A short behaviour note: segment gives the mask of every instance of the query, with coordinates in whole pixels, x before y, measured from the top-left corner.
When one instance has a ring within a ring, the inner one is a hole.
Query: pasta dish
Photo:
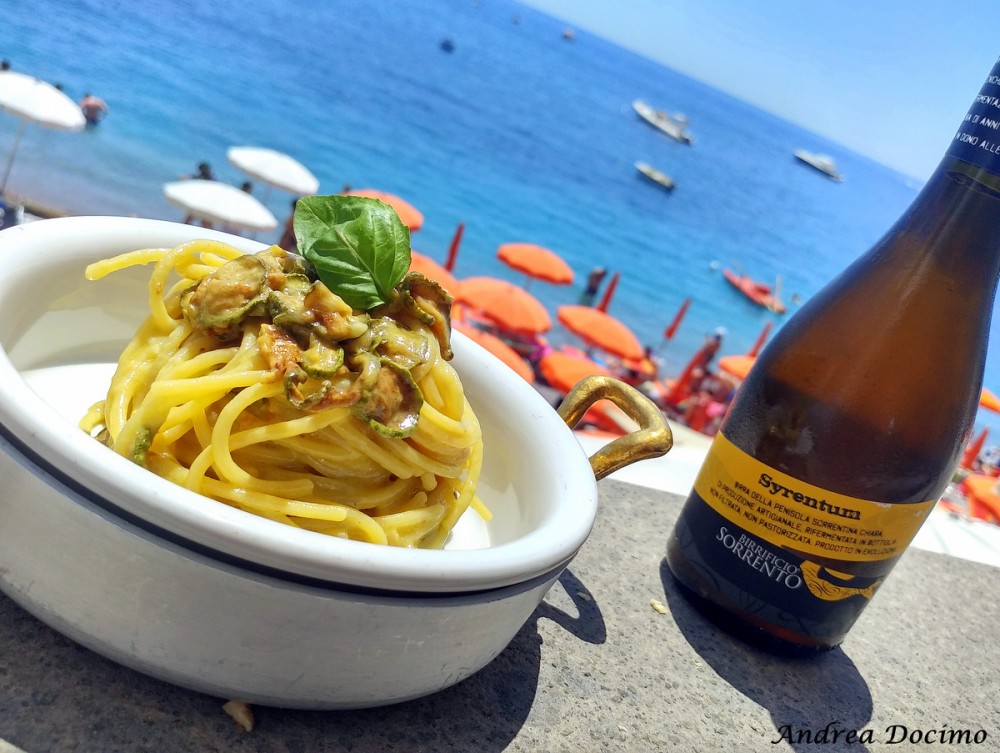
[[[92,281],[134,265],[153,264],[148,286],[149,315],[122,354],[105,399],[89,409],[80,426],[120,454],[175,483],[210,498],[281,523],[352,540],[408,547],[439,548],[470,505],[486,519],[490,514],[475,495],[483,451],[480,428],[450,361],[450,296],[435,283],[415,273],[407,274],[393,289],[389,300],[367,311],[353,308],[319,279],[310,261],[274,246],[251,256],[219,241],[198,240],[174,248],[138,250],[91,264],[85,273]]]

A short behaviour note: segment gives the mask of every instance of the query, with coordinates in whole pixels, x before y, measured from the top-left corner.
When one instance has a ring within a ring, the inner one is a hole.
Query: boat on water
[[[740,274],[728,269],[723,269],[723,275],[727,281],[754,303],[776,313],[781,314],[787,312],[787,307],[779,299],[776,291],[768,284],[756,281],[745,274]]]
[[[793,153],[797,159],[834,180],[839,182],[843,180],[843,176],[838,170],[837,166],[833,158],[827,155],[818,154],[804,150],[798,150]]]
[[[660,186],[669,192],[673,191],[676,185],[675,181],[670,177],[661,171],[642,161],[639,161],[634,164],[636,170],[642,175],[650,181]]]
[[[687,131],[688,119],[679,115],[673,115],[653,107],[641,100],[635,100],[632,104],[634,110],[645,121],[676,141],[689,145],[693,143],[693,138]]]

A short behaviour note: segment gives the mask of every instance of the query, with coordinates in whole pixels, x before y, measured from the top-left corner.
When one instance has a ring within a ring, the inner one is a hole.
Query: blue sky
[[[569,26],[592,32],[807,128],[911,176],[924,179],[931,173],[1000,52],[1000,0],[869,0],[768,0],[752,3],[741,0],[521,0],[526,4],[566,21]]]

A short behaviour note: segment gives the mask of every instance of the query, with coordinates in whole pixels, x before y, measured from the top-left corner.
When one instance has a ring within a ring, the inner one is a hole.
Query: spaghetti
[[[212,499],[285,524],[353,540],[407,547],[439,548],[470,505],[486,518],[490,515],[475,494],[482,458],[482,433],[450,360],[450,296],[421,275],[408,274],[394,290],[392,300],[369,312],[355,311],[317,279],[307,261],[275,246],[251,256],[220,242],[199,240],[170,249],[143,249],[91,264],[85,274],[94,281],[125,267],[153,263],[148,300],[150,313],[121,356],[105,400],[93,405],[80,426],[121,454],[165,478]]]

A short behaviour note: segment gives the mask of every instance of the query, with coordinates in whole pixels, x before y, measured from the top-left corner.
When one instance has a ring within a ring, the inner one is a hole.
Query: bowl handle
[[[588,409],[599,400],[608,399],[639,424],[639,430],[618,438],[599,450],[589,458],[595,477],[599,480],[617,470],[640,460],[662,456],[673,447],[673,436],[662,412],[650,399],[634,388],[614,378],[594,375],[586,378],[577,383],[564,399],[557,410],[562,419],[572,428],[576,426]]]

